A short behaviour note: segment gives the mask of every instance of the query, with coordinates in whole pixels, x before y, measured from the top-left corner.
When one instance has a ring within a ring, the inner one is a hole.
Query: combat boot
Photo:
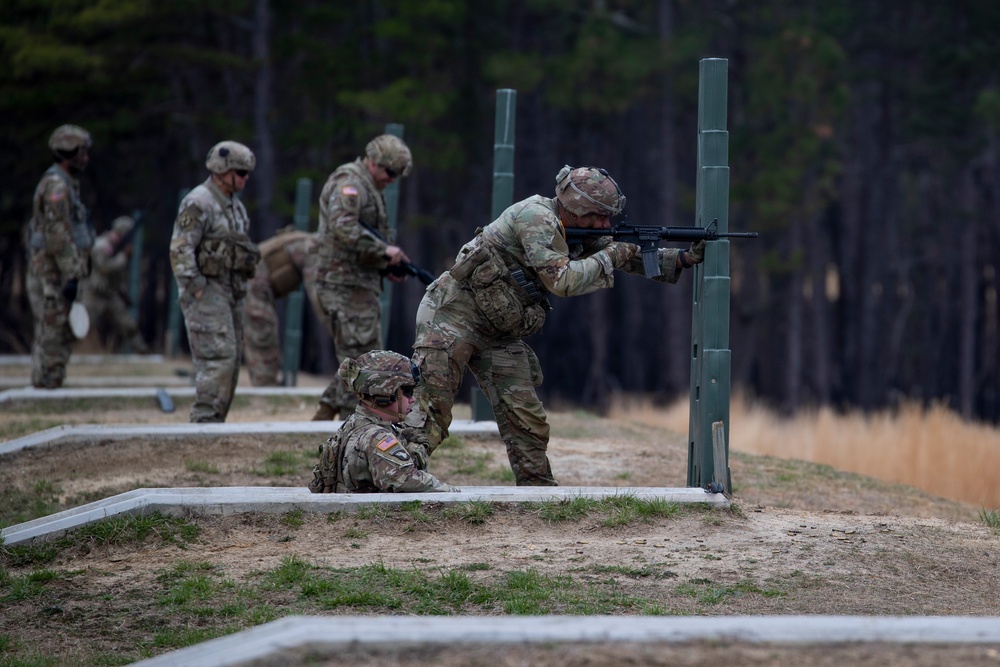
[[[321,402],[320,403],[318,408],[311,421],[330,421],[336,419],[339,413],[339,411],[327,403]]]

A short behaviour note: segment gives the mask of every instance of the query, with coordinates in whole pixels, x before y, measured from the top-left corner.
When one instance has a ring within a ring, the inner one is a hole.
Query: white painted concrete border
[[[309,512],[326,513],[337,511],[353,512],[373,504],[395,505],[415,501],[457,504],[474,501],[509,503],[524,502],[540,502],[588,497],[597,499],[618,496],[629,496],[641,499],[658,499],[679,503],[699,503],[719,507],[729,507],[729,500],[722,494],[711,494],[700,488],[632,487],[531,487],[498,486],[494,487],[467,487],[459,492],[436,493],[324,494],[313,494],[304,487],[211,487],[138,489],[0,530],[0,537],[7,546],[54,538],[76,528],[122,514],[143,515],[158,511],[169,516],[180,516],[191,513],[210,515],[230,515],[249,512],[282,513],[298,509]]]
[[[284,651],[308,648],[327,654],[349,645],[377,644],[383,647],[487,645],[542,643],[623,642],[664,643],[711,641],[790,645],[878,642],[897,644],[1000,644],[1000,617],[736,616],[648,617],[622,616],[419,617],[405,616],[322,617],[290,616],[244,631],[132,664],[136,667],[222,667],[239,665],[269,656],[278,657]],[[372,633],[371,627],[391,628],[391,632]]]
[[[93,365],[111,363],[161,363],[165,360],[162,354],[72,354],[70,363]],[[30,366],[32,362],[31,355],[0,355],[0,366],[17,366],[21,365]]]
[[[93,399],[126,397],[133,398],[155,397],[160,388],[152,386],[148,382],[142,387],[92,387],[45,389],[30,387],[15,389],[8,389],[0,392],[0,403],[15,401],[30,401],[64,399],[89,398]],[[235,396],[287,396],[320,397],[324,391],[324,387],[238,387]],[[161,387],[172,397],[193,397],[196,389],[192,386]]]
[[[58,426],[5,442],[0,443],[0,456],[33,447],[58,445],[89,440],[126,440],[134,438],[163,438],[218,437],[232,435],[272,435],[295,434],[330,435],[341,426],[342,420],[331,421],[261,422],[147,424],[129,425],[103,425],[87,424]],[[497,424],[493,421],[455,420],[449,428],[449,433],[457,435],[499,436]]]
[[[67,389],[82,388],[115,387],[165,387],[192,386],[192,378],[174,375],[170,376],[137,376],[118,376],[114,377],[100,376],[79,376],[66,378],[62,387]],[[0,386],[4,389],[32,389],[29,377],[0,377]],[[53,390],[37,390],[49,392]]]

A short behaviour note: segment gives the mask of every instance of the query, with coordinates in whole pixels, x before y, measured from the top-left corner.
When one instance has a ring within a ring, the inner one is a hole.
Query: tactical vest
[[[229,220],[229,231],[222,233],[215,230],[207,230],[196,250],[196,258],[200,272],[207,277],[216,277],[231,274],[244,278],[251,278],[255,274],[257,264],[260,259],[260,252],[257,246],[244,231],[236,229],[236,220]],[[208,188],[225,213],[231,203],[220,197],[214,188]],[[245,230],[249,225],[249,220],[244,219],[241,226]],[[234,211],[241,210],[234,206]]]
[[[71,230],[73,243],[79,249],[84,260],[84,266],[89,267],[89,254],[96,237],[89,220],[88,211],[80,198],[75,184],[66,172],[57,165],[51,165],[44,175],[54,175],[63,181],[70,196],[71,222]],[[45,249],[45,238],[41,228],[42,222],[40,218],[41,205],[36,201],[34,207],[34,213],[29,224],[29,247],[35,252]]]
[[[383,194],[377,190],[371,176],[362,162],[357,161],[342,165],[334,172],[333,176],[348,174],[355,177],[356,181],[365,189],[368,206],[359,212],[359,219],[370,227],[376,229],[385,240],[391,241],[388,226],[388,217]],[[328,249],[332,259],[354,261],[356,253],[350,248],[333,247]],[[373,212],[375,219],[371,219]]]

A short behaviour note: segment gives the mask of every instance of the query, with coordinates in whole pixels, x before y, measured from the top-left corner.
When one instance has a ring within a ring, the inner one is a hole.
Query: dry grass
[[[865,415],[858,412],[838,414],[828,408],[804,410],[790,418],[783,417],[764,406],[734,394],[731,406],[730,448],[734,451],[826,464],[841,470],[867,475],[889,482],[911,485],[934,495],[986,508],[1000,507],[1000,430],[991,426],[968,421],[943,406],[935,405],[927,408],[909,403],[897,410]],[[684,433],[688,430],[689,407],[686,395],[665,408],[653,406],[649,401],[624,401],[614,407],[611,416]]]

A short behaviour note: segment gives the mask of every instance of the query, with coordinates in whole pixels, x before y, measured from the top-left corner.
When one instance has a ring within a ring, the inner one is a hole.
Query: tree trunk
[[[253,115],[257,162],[253,179],[256,207],[253,229],[257,238],[262,240],[271,237],[279,226],[272,212],[276,176],[275,155],[272,131],[268,119],[271,110],[273,69],[269,45],[271,18],[269,0],[256,0],[254,8],[253,39],[253,53],[257,68],[254,86]]]

